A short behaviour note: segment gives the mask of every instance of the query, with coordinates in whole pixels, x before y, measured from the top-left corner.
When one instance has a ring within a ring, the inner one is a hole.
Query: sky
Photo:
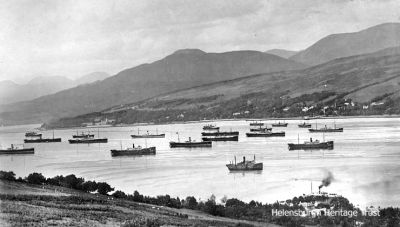
[[[65,76],[73,79],[92,72],[103,71],[113,75],[127,68],[161,59],[179,49],[198,48],[207,52],[223,52],[237,50],[253,50],[264,51],[276,48],[299,50],[306,48],[325,36],[335,33],[355,32],[378,24],[390,22],[400,22],[400,0],[225,0],[62,0],[0,0],[0,80],[11,80],[22,83],[36,76]]]

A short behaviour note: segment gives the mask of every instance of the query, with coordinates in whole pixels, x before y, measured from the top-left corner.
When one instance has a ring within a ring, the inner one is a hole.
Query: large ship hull
[[[238,141],[238,136],[219,136],[215,137],[203,137],[202,140],[205,141]]]
[[[297,126],[300,128],[311,128],[312,127],[311,124],[301,124]]]
[[[239,132],[238,131],[235,131],[231,132],[202,132],[201,135],[204,136],[232,136],[239,135]]]
[[[28,133],[30,132],[24,134],[26,135],[24,136],[29,137],[41,137],[42,135],[43,134],[33,133]]]
[[[132,138],[165,138],[165,134],[147,134],[149,135],[144,134],[142,135],[131,135]]]
[[[221,128],[217,127],[203,127],[203,130],[218,130]]]
[[[45,139],[41,138],[43,139],[24,139],[24,143],[44,143],[57,142],[61,142],[61,138],[43,138]]]
[[[343,132],[343,128],[322,128],[318,129],[309,129],[309,132],[312,133],[322,133],[337,132]]]
[[[205,141],[201,142],[170,142],[170,147],[173,148],[185,147],[189,148],[204,147],[212,147],[212,142],[210,141]]]
[[[68,143],[75,144],[81,144],[98,143],[107,143],[108,141],[108,139],[106,138],[103,138],[99,139],[73,139],[67,140],[70,142]]]
[[[272,132],[270,133],[246,133],[246,136],[249,137],[283,137],[285,136],[285,132]]]
[[[34,154],[34,148],[24,148],[20,149],[2,149],[0,150],[0,154]]]
[[[251,123],[248,125],[253,126],[262,126],[265,124],[263,123]]]
[[[71,137],[76,138],[94,138],[94,134],[87,134],[83,135],[74,135]]]
[[[151,147],[147,148],[142,148],[121,150],[117,150],[115,149],[111,150],[111,156],[127,156],[144,155],[155,155],[156,153],[156,147]]]
[[[253,132],[259,132],[270,131],[273,129],[271,128],[251,128],[250,131]]]
[[[329,141],[327,142],[318,143],[314,144],[312,143],[306,144],[288,144],[289,151],[290,150],[305,150],[322,149],[327,149],[332,150],[334,147],[334,143],[333,141]]]
[[[263,170],[263,163],[258,163],[250,165],[236,164],[238,165],[232,164],[228,164],[226,165],[229,170],[232,171],[250,171]]]

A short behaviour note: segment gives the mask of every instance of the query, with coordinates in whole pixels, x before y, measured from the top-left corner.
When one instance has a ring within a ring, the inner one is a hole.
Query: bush
[[[98,193],[99,193],[103,195],[109,195],[107,194],[115,189],[111,187],[108,183],[104,182],[99,182],[101,183],[97,183],[98,188],[97,189]]]
[[[94,181],[87,181],[83,183],[82,182],[81,190],[87,192],[95,192],[98,188],[98,184]]]
[[[118,190],[112,194],[113,197],[118,198],[126,198],[127,196],[125,193],[119,190]]]
[[[10,171],[8,172],[4,171],[0,171],[0,179],[5,180],[12,181],[16,181],[15,174],[14,172]]]
[[[46,178],[40,173],[38,173],[34,172],[34,173],[29,174],[27,178],[26,179],[27,182],[33,184],[42,184],[46,182]]]

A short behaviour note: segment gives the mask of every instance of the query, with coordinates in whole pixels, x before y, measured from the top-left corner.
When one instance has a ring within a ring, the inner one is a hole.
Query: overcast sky
[[[222,52],[234,50],[258,50],[263,51],[274,48],[294,50],[304,49],[325,36],[334,33],[353,32],[386,22],[400,22],[400,0],[228,0],[128,0],[124,1],[100,0],[78,0],[74,1],[64,0],[0,0],[0,80],[8,79],[19,81],[42,75],[59,75],[74,78],[96,71],[103,71],[113,74],[136,65],[157,60],[179,49],[188,48],[198,48],[208,52]]]

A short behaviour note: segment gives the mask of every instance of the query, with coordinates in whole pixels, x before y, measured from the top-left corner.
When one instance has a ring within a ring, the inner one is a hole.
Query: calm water
[[[169,141],[178,139],[175,131],[179,131],[180,139],[184,140],[190,138],[200,140],[203,123],[180,124],[151,126],[139,126],[141,131],[156,131],[166,133],[166,139],[131,139],[130,134],[137,133],[137,127],[122,127],[100,128],[100,137],[109,137],[109,144],[82,144],[70,145],[67,141],[77,130],[58,130],[54,132],[56,137],[62,137],[63,143],[33,144],[26,145],[35,147],[35,155],[0,155],[0,169],[13,171],[19,176],[25,176],[34,171],[43,173],[47,177],[71,174],[98,181],[106,181],[119,190],[131,193],[135,190],[146,195],[168,194],[182,198],[191,195],[205,200],[213,193],[218,199],[224,196],[239,198],[246,201],[255,200],[265,202],[272,202],[310,193],[312,181],[315,190],[329,170],[335,178],[330,186],[322,189],[327,192],[340,194],[350,199],[353,204],[391,206],[400,206],[400,119],[396,118],[361,118],[336,120],[337,127],[344,127],[344,133],[325,133],[325,140],[335,140],[335,149],[331,151],[288,151],[287,142],[296,142],[299,134],[301,142],[311,137],[322,140],[322,134],[310,134],[307,129],[300,129],[296,126],[300,121],[290,119],[288,128],[275,128],[274,131],[286,130],[286,137],[266,138],[246,138],[245,132],[249,131],[249,121],[228,121],[214,122],[224,130],[240,130],[239,142],[213,142],[213,148],[169,148]],[[256,154],[256,159],[265,163],[263,172],[229,173],[225,165],[231,161],[236,155],[239,160],[245,155],[249,160]],[[133,142],[137,145],[157,146],[157,155],[151,156],[111,158],[110,149],[131,146]],[[37,127],[37,125],[26,125],[0,128],[0,142],[3,147],[22,142],[26,131]],[[332,126],[334,120],[320,119],[317,124]],[[44,131],[44,137],[52,137],[52,131]],[[270,125],[273,121],[265,121]],[[315,121],[310,121],[314,127]],[[96,134],[98,129],[92,129]]]

